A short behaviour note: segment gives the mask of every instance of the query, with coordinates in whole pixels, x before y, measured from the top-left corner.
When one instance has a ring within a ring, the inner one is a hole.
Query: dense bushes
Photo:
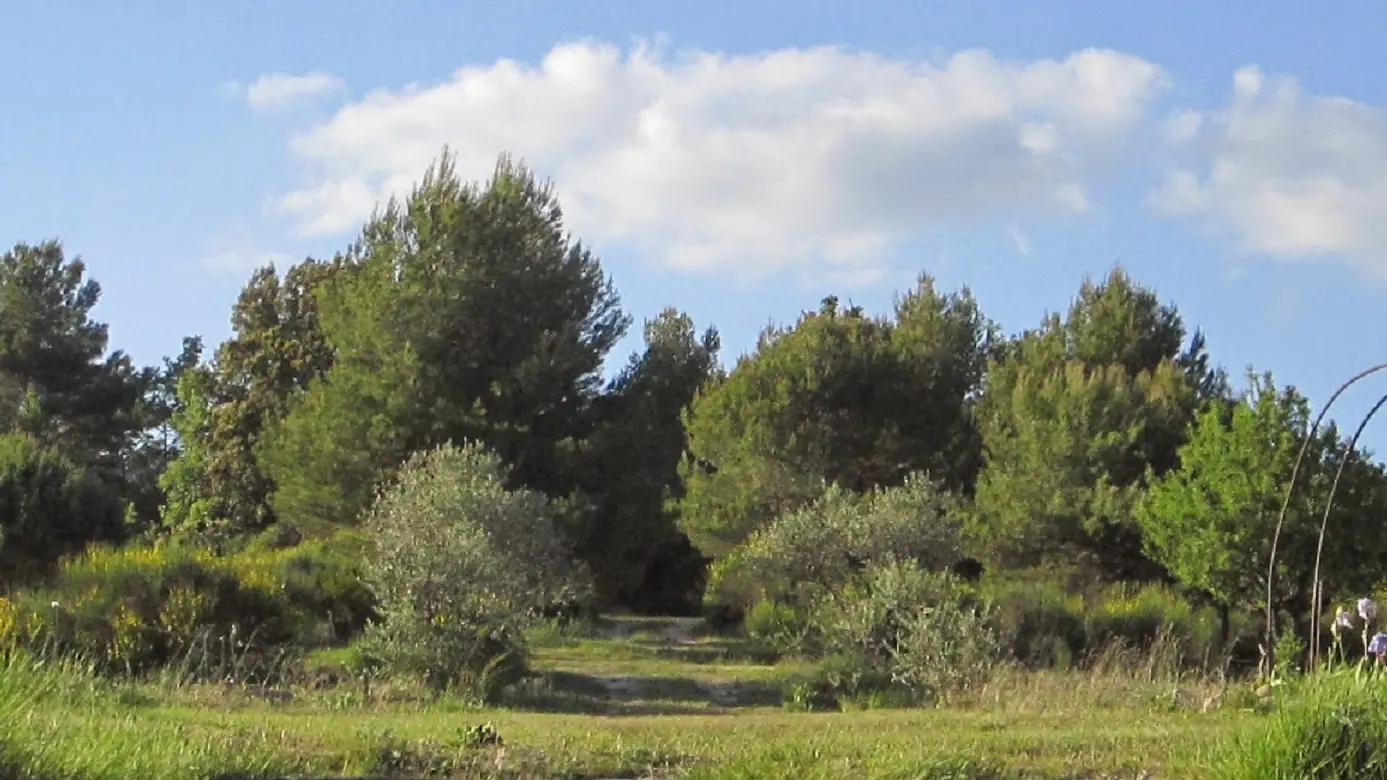
[[[936,700],[985,678],[1005,651],[1001,635],[988,607],[946,570],[959,559],[958,526],[953,517],[953,501],[924,475],[911,475],[902,486],[856,494],[833,485],[811,505],[779,515],[720,560],[711,573],[710,597],[746,610],[746,631],[782,652],[820,655],[824,660],[818,679],[793,695],[809,706],[845,698],[887,692],[914,700]]]
[[[122,510],[115,496],[85,471],[54,450],[48,449],[25,433],[0,435],[0,588],[29,580],[47,572],[63,556],[79,552],[91,541],[118,541],[124,532]]]
[[[591,589],[585,571],[576,563],[554,526],[552,509],[543,495],[527,490],[507,491],[501,459],[479,445],[447,446],[411,457],[399,478],[370,511],[365,524],[375,543],[366,568],[367,581],[378,598],[383,620],[368,630],[368,643],[397,672],[420,674],[434,688],[465,686],[485,698],[493,698],[500,685],[516,679],[525,666],[521,629],[544,608],[585,598]]]
[[[1071,593],[1054,581],[1015,579],[973,586],[945,573],[925,571],[911,562],[873,563],[811,602],[760,600],[747,609],[743,625],[747,633],[781,652],[822,658],[817,678],[791,695],[805,706],[825,706],[844,699],[886,696],[897,701],[935,700],[984,681],[999,664],[1014,663],[1030,668],[1085,668],[1116,665],[1154,677],[1177,675],[1189,670],[1216,671],[1227,661],[1227,649],[1218,646],[1218,619],[1213,608],[1198,608],[1166,586],[1109,586]],[[1256,629],[1251,624],[1234,626],[1244,634]]]
[[[901,487],[855,494],[833,487],[810,506],[779,516],[713,566],[709,598],[744,610],[746,632],[785,653],[814,655],[827,659],[819,687],[843,696],[883,687],[930,700],[985,679],[997,662],[1012,661],[1034,668],[1085,666],[1116,658],[1128,663],[1136,655],[1152,674],[1176,673],[1187,668],[1217,668],[1224,659],[1218,640],[1218,616],[1212,608],[1199,608],[1163,585],[1068,587],[1053,574],[1040,573],[1028,578],[991,578],[976,588],[943,573],[959,558],[958,529],[952,502],[927,480],[914,476]]]
[[[912,475],[899,488],[875,489],[860,495],[831,484],[821,497],[805,507],[782,514],[755,532],[715,565],[710,574],[709,599],[743,607],[765,600],[808,605],[843,585],[870,563],[909,559],[931,570],[941,570],[958,560],[958,526],[951,516],[952,500],[924,475]]]
[[[881,681],[919,700],[936,701],[986,680],[1005,650],[1004,638],[992,617],[991,608],[977,599],[970,589],[959,584],[951,575],[924,571],[909,563],[891,562],[871,565],[834,597],[823,600],[815,610],[813,624],[819,632],[822,650],[839,664],[853,658],[865,679]]]
[[[293,532],[269,532],[224,555],[167,537],[151,543],[117,548],[98,546],[63,561],[45,586],[15,591],[0,600],[0,648],[18,648],[48,656],[79,656],[101,669],[141,673],[199,651],[227,657],[331,644],[363,634],[354,651],[439,689],[460,686],[489,699],[524,672],[523,630],[548,608],[588,601],[591,582],[555,528],[550,503],[538,492],[507,490],[501,460],[481,446],[447,447],[415,455],[365,518],[364,530],[301,543]]]
[[[163,664],[198,647],[230,645],[232,652],[247,653],[275,645],[319,642],[359,632],[373,610],[372,596],[362,585],[354,566],[323,542],[311,542],[290,549],[219,556],[205,550],[165,541],[151,545],[120,548],[94,547],[82,555],[64,561],[47,587],[15,592],[0,601],[0,645],[18,646],[42,653],[73,653],[101,666],[138,672]]]
[[[1032,668],[1066,668],[1087,665],[1104,652],[1119,648],[1146,654],[1159,647],[1163,662],[1173,668],[1219,668],[1228,649],[1218,645],[1218,615],[1212,607],[1198,608],[1170,588],[1160,585],[1116,585],[1072,592],[1048,580],[1016,579],[989,583],[982,588],[997,607],[997,619],[1011,640],[1011,656],[1019,663]],[[1256,629],[1252,626],[1237,625],[1234,638]]]

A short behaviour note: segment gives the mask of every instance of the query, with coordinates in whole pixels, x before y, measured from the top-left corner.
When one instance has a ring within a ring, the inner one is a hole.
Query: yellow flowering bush
[[[373,613],[373,597],[357,576],[354,566],[323,543],[309,543],[285,550],[255,551],[219,556],[207,550],[162,542],[147,546],[95,547],[62,562],[49,587],[17,591],[0,600],[0,640],[43,653],[71,653],[118,670],[140,671],[167,663],[205,640],[225,640],[238,650],[305,643],[327,636],[348,637],[359,632]]]
[[[112,635],[108,652],[109,659],[115,663],[131,666],[150,653],[151,645],[149,633],[140,615],[125,605],[120,605],[111,621]]]
[[[158,614],[158,624],[176,641],[191,641],[200,629],[210,621],[212,611],[211,597],[207,593],[188,587],[180,586],[171,588]]]
[[[16,643],[19,637],[20,617],[17,609],[12,601],[0,596],[0,650]]]

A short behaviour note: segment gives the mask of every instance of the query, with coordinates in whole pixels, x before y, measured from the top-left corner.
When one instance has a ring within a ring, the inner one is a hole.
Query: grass
[[[1380,672],[1349,667],[1294,681],[1285,705],[1270,720],[1268,727],[1235,736],[1214,766],[1214,775],[1220,780],[1275,780],[1310,777],[1326,780],[1379,780],[1387,777],[1387,689]]]
[[[741,641],[705,636],[669,621],[614,621],[591,635],[539,635],[534,664],[540,674],[500,708],[482,710],[452,698],[432,699],[410,689],[378,685],[368,698],[351,683],[317,690],[299,686],[289,701],[238,688],[153,682],[139,685],[102,682],[78,670],[11,661],[0,677],[0,778],[190,778],[390,774],[407,777],[434,768],[462,777],[549,778],[679,777],[700,778],[1136,778],[1143,770],[1158,778],[1204,777],[1226,751],[1229,739],[1268,719],[1233,706],[1205,713],[1201,705],[1214,691],[1200,681],[1155,680],[1110,668],[1086,673],[1007,673],[946,709],[795,713],[778,706],[779,690],[808,671],[804,663],[781,661]],[[484,744],[492,728],[502,744]]]

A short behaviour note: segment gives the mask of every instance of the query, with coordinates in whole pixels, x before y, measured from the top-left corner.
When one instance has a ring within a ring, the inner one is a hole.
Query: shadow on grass
[[[703,640],[695,643],[678,644],[646,639],[629,640],[628,644],[655,658],[698,664],[739,664],[773,665],[780,660],[780,655],[771,649],[748,645],[744,640],[728,639]]]
[[[34,775],[12,758],[6,751],[4,745],[0,742],[0,780],[46,780],[41,776]]]
[[[723,683],[707,682],[679,677],[627,676],[600,676],[568,672],[549,672],[535,678],[532,683],[514,692],[505,704],[508,708],[525,711],[583,714],[622,715],[674,715],[707,714],[735,709],[778,706],[782,700],[781,692],[771,684],[744,681]]]

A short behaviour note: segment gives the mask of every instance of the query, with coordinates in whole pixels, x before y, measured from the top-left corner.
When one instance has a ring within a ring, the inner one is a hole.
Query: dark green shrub
[[[305,646],[357,633],[372,613],[372,596],[360,581],[353,566],[318,543],[287,550],[219,556],[208,551],[165,541],[154,545],[119,548],[96,547],[62,562],[47,587],[20,591],[0,601],[0,644],[16,644],[47,654],[79,654],[95,664],[111,669],[138,671],[158,667],[185,656],[196,647],[220,646],[236,656],[288,645]]]
[[[838,709],[851,700],[864,698],[872,694],[892,689],[893,683],[888,665],[880,659],[854,650],[830,654],[817,664],[811,677],[794,685],[789,692],[789,703],[796,708],[812,710],[825,710]]]
[[[1088,644],[1088,640],[1081,598],[1068,595],[1056,585],[1021,581],[990,585],[985,591],[995,604],[997,624],[1011,637],[1010,656],[1018,662],[1033,668],[1066,667],[1084,657]]]
[[[711,629],[718,632],[731,630],[743,624],[745,617],[745,610],[740,607],[723,603],[705,603],[704,612],[704,620]]]
[[[330,629],[330,640],[344,640],[360,634],[369,622],[377,617],[375,596],[362,579],[359,560],[348,558],[341,549],[342,544],[349,546],[354,542],[330,539],[307,542],[270,557],[279,561],[285,576],[284,587],[287,598]]]
[[[78,466],[24,434],[0,434],[0,589],[33,581],[48,574],[63,556],[75,554],[94,541],[119,541],[124,535],[124,514],[121,504],[111,492]]]
[[[1154,653],[1159,643],[1161,652],[1167,655],[1165,662],[1176,668],[1204,667],[1219,664],[1223,648],[1217,647],[1218,621],[1216,613],[1210,608],[1199,609],[1168,587],[1157,585],[1136,587],[1119,585],[1108,589],[1095,598],[1087,611],[1086,626],[1090,654],[1117,643],[1145,654]]]
[[[814,631],[807,611],[793,605],[761,600],[746,611],[743,623],[747,635],[762,642],[780,652],[793,654],[811,650]]]
[[[1087,664],[1105,652],[1118,647],[1141,657],[1157,652],[1166,656],[1162,662],[1181,668],[1205,668],[1219,665],[1226,649],[1217,646],[1218,620],[1213,608],[1199,608],[1165,585],[1117,585],[1070,593],[1059,583],[1045,580],[1017,579],[986,584],[983,590],[997,607],[997,622],[1012,639],[1011,655],[1020,663],[1035,669]],[[1238,637],[1241,624],[1235,621],[1233,637]]]
[[[833,597],[823,600],[813,612],[813,623],[826,650],[839,660],[855,658],[854,677],[844,678],[848,695],[861,695],[863,684],[879,685],[878,691],[895,690],[921,701],[936,701],[986,680],[1004,657],[1008,642],[991,617],[991,608],[949,574],[923,571],[910,563],[870,564],[854,582]]]

